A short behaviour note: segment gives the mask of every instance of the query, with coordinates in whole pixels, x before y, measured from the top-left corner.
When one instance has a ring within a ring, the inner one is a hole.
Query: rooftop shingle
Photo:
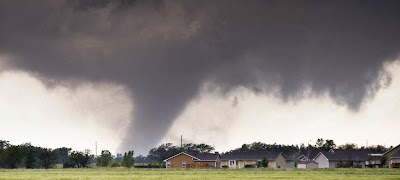
[[[192,156],[197,158],[201,161],[216,161],[219,155],[219,154],[204,153],[200,153],[198,154],[189,154]]]
[[[322,151],[322,152],[326,152],[324,150],[315,148],[313,148],[311,149],[299,151],[290,155],[287,157],[289,161],[293,161],[296,160],[303,155],[307,157],[311,160],[315,158],[318,154],[318,153]]]
[[[277,155],[282,154],[278,152],[274,153],[263,152],[261,151],[249,150],[243,151],[235,150],[237,151],[232,151],[228,152],[221,156],[221,159],[224,160],[260,160],[264,158],[265,157],[269,160],[274,160],[279,156]]]
[[[371,154],[371,151],[363,149],[334,149],[328,152],[323,152],[324,155],[331,161],[338,161],[340,160],[345,161],[349,160],[358,161],[367,161],[368,159],[369,154]]]

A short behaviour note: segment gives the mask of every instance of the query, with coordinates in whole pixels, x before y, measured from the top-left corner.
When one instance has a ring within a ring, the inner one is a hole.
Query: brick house
[[[203,153],[195,154],[184,152],[182,152],[164,160],[166,163],[166,168],[215,168],[219,168],[220,166],[221,160],[221,156],[217,153],[212,154],[208,153]]]

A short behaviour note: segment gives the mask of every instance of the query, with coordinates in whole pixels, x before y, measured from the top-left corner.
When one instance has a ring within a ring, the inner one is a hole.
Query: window
[[[231,166],[235,165],[235,161],[231,160],[230,162],[229,160],[229,165]]]
[[[186,161],[182,161],[182,167],[186,167]]]
[[[167,167],[170,167],[171,166],[171,162],[169,161],[167,161]]]

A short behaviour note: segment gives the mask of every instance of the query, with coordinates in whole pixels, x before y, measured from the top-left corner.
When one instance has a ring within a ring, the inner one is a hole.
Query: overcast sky
[[[320,137],[333,139],[340,143],[353,142],[364,146],[367,140],[371,144],[397,145],[400,141],[395,135],[394,127],[399,126],[400,92],[399,56],[400,48],[400,21],[400,3],[395,1],[159,1],[86,1],[69,0],[65,1],[0,1],[0,123],[4,125],[0,133],[0,139],[10,140],[14,144],[31,142],[35,145],[50,147],[68,146],[80,150],[93,149],[96,140],[100,148],[120,152],[132,149],[141,154],[162,142],[178,143],[181,133],[187,143],[207,143],[215,145],[218,151],[222,151],[255,141],[290,144],[313,143]]]

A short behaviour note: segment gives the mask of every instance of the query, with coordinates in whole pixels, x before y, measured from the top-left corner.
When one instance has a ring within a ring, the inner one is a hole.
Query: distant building
[[[377,168],[382,167],[381,161],[383,154],[379,153],[370,153],[372,154],[368,154],[368,160],[366,162],[366,167],[373,168]]]
[[[368,161],[370,152],[369,150],[361,149],[331,149],[330,151],[326,152],[320,152],[314,159],[314,161],[318,163],[318,168],[331,168],[346,167],[361,168],[365,168],[366,166],[366,162]]]
[[[318,168],[318,163],[317,163],[313,161],[300,161],[302,162],[298,162],[297,168],[303,169],[310,168]]]
[[[268,168],[286,168],[287,166],[287,157],[282,153],[270,153],[252,150],[245,150],[243,151],[237,150],[229,152],[228,152],[222,155],[221,158],[221,165],[232,169],[238,169],[248,167],[255,167],[257,166],[257,162],[262,160],[264,157],[269,161],[268,164]]]
[[[166,168],[219,168],[221,163],[221,156],[217,153],[212,154],[208,153],[196,154],[191,154],[184,152],[182,152],[164,160],[166,163]]]
[[[387,159],[386,165],[390,168],[400,168],[400,145],[397,146],[389,150],[383,154]]]
[[[323,151],[323,150],[315,148],[309,148],[311,149],[303,150],[299,151],[288,156],[286,157],[288,158],[287,163],[288,168],[295,168],[295,162],[297,161],[298,165],[300,161],[301,162],[304,162],[313,161],[313,159],[317,156],[319,152]]]

